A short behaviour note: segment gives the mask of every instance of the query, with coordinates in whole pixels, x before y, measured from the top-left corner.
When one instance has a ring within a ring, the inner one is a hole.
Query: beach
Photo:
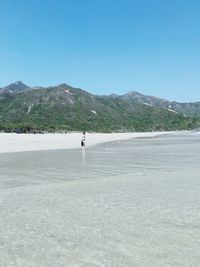
[[[16,146],[14,153],[0,153],[0,162],[0,267],[31,267],[35,266],[50,267],[84,267],[103,266],[130,267],[134,266],[141,267],[179,266],[187,267],[200,265],[200,256],[199,252],[200,242],[200,181],[199,177],[200,169],[200,133],[183,132],[158,135],[138,135],[134,138],[126,138],[111,140],[105,139],[99,143],[89,143],[89,139],[92,135],[87,135],[88,146],[84,149],[80,149],[80,133],[76,134],[77,147],[65,149],[60,146],[55,146],[61,149],[16,152],[23,147]],[[63,135],[62,143],[67,135]]]
[[[33,134],[27,134],[5,133],[0,133],[0,153],[14,152],[27,151],[50,150],[57,149],[65,149],[80,148],[81,139],[83,133],[77,132],[75,133],[68,133],[64,134],[58,133]],[[89,147],[93,145],[120,140],[124,140],[132,138],[143,137],[152,137],[163,134],[170,134],[170,132],[153,132],[135,133],[130,133],[86,133],[86,146]]]

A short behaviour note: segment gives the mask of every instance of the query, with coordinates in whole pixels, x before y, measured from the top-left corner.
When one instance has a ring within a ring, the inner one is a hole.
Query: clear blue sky
[[[123,93],[134,90],[143,93],[180,101],[196,101],[200,99],[200,0],[194,0],[54,0],[0,0],[0,88],[18,79],[29,85],[34,86],[38,85],[45,86],[67,83],[73,86],[80,87],[96,94]]]

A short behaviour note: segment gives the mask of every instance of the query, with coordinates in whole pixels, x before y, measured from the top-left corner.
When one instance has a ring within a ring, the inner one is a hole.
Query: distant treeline
[[[160,131],[183,130],[189,130],[196,129],[198,124],[194,118],[189,119],[185,120],[183,117],[179,119],[174,121],[168,120],[168,123],[164,122],[157,122],[151,123],[148,121],[140,121],[137,125],[136,121],[134,127],[132,122],[129,126],[127,122],[127,127],[123,125],[118,124],[112,124],[112,122],[108,123],[105,125],[91,125],[86,123],[78,125],[78,123],[75,127],[67,125],[62,124],[54,125],[43,124],[38,124],[33,125],[28,123],[18,123],[0,124],[0,132],[13,133],[53,133],[60,132],[65,133],[75,131],[102,132],[106,133],[117,132],[141,132]]]
[[[28,125],[8,125],[4,126],[0,125],[0,130],[1,132],[10,133],[44,133],[49,132],[47,133],[64,132],[68,132],[69,130],[63,127],[53,127],[55,126],[49,127],[36,127]]]

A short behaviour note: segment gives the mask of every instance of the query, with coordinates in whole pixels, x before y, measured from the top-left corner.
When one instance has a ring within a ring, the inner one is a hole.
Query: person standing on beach
[[[81,143],[81,147],[85,147],[86,138],[86,134],[87,133],[83,132]]]

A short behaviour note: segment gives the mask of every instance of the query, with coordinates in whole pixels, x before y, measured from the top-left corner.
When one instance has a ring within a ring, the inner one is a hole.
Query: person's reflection
[[[86,158],[86,151],[84,146],[81,150],[82,156],[82,165],[85,166]]]

